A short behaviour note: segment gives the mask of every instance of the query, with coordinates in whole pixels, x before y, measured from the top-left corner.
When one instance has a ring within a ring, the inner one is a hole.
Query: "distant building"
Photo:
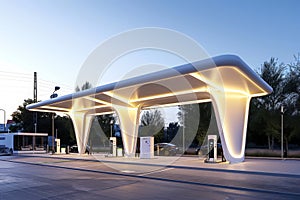
[[[6,130],[4,124],[0,124],[0,131],[3,132]]]
[[[0,132],[6,132],[11,129],[9,128],[14,125],[16,125],[15,121],[11,120],[7,120],[6,125],[2,124],[4,123],[0,124]]]

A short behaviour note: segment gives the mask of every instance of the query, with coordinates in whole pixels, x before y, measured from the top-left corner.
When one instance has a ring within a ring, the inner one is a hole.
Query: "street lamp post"
[[[52,113],[52,153],[56,152],[55,151],[54,144],[54,113]],[[59,86],[55,86],[55,90],[54,91],[50,97],[52,100],[52,98],[56,98],[58,96],[55,92],[61,88]]]
[[[3,127],[4,125],[3,131],[5,131],[6,123],[5,124],[6,120],[6,111],[4,109],[0,109],[2,112],[3,110],[4,116],[4,117],[3,121],[4,119]]]
[[[284,152],[283,151],[283,119],[284,115],[283,117],[284,112],[283,108],[284,109],[282,105],[281,107],[281,159],[283,159]]]

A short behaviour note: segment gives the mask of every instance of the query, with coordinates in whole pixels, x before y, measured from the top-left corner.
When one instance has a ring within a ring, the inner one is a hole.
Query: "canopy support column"
[[[138,132],[139,124],[140,110],[139,106],[138,108],[127,107],[123,106],[115,106],[114,108],[119,118],[121,131],[123,143],[126,158],[127,157],[134,157],[136,152],[136,148]]]
[[[246,134],[248,119],[249,104],[252,97],[245,95],[245,94],[215,91],[211,91],[212,101],[215,113],[223,149],[224,155],[227,161],[234,163],[240,162],[244,161],[245,155]]]
[[[78,149],[79,154],[83,154],[85,153],[88,140],[90,131],[90,129],[94,116],[88,115],[87,113],[83,112],[71,112],[73,113],[69,113],[69,115],[72,120],[74,127],[75,133]]]

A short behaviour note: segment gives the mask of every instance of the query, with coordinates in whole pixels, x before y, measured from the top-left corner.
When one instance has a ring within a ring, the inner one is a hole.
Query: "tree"
[[[15,121],[16,125],[10,128],[12,132],[22,131],[23,132],[33,132],[35,131],[34,122],[34,117],[35,112],[30,111],[26,109],[26,106],[35,102],[32,99],[28,98],[29,99],[25,99],[23,104],[18,107],[17,111],[13,112],[12,117],[13,121]],[[62,144],[73,144],[75,140],[75,135],[73,127],[71,120],[68,116],[60,116],[56,115],[55,118],[55,129],[57,129],[58,134],[58,138],[60,138]],[[38,112],[37,115],[38,124],[37,128],[37,132],[43,133],[47,133],[50,135],[52,131],[51,120],[51,114],[46,112]]]
[[[289,69],[289,72],[286,78],[287,86],[287,93],[285,103],[285,111],[284,116],[285,120],[284,127],[284,131],[285,147],[287,151],[288,149],[288,145],[289,141],[299,141],[300,137],[300,127],[299,123],[300,119],[300,54],[298,53],[299,54],[294,56],[294,61],[287,65]]]
[[[76,86],[75,91],[77,92],[85,90],[92,88],[92,84],[87,81],[81,86],[81,88],[78,87],[80,86]]]
[[[139,130],[139,136],[152,136],[153,134],[155,142],[163,142],[164,138],[164,120],[160,111],[156,109],[152,109],[150,110],[144,111],[143,116],[142,114],[140,125],[141,123]]]
[[[113,115],[114,114],[104,114],[106,115],[101,115],[97,116],[97,120],[99,125],[100,125],[101,129],[103,132],[107,137],[108,139],[111,135],[112,134],[113,136],[113,131],[112,127],[115,123],[115,119]]]
[[[114,137],[114,129],[115,119],[113,115],[111,114],[105,114],[107,115],[102,115],[96,116],[92,123],[90,131],[89,140],[89,144],[92,150],[99,149],[101,149],[101,147],[108,147],[109,145],[109,138],[111,137],[111,133]],[[118,146],[122,146],[122,142],[121,137],[117,137],[117,144]]]
[[[284,108],[284,128],[283,126],[285,148],[288,150],[288,143],[291,141],[299,141],[300,137],[299,112],[299,103],[300,99],[299,95],[300,91],[300,55],[298,54],[293,62],[287,65],[282,64],[278,64],[277,59],[271,58],[269,62],[264,62],[261,69],[258,73],[273,89],[273,93],[267,96],[256,98],[251,101],[248,130],[247,139],[248,142],[252,142],[259,145],[264,145],[266,139],[269,149],[273,149],[275,141],[281,142],[281,134],[280,111],[282,105]]]
[[[218,131],[216,123],[215,117],[212,111],[212,104],[210,103],[202,103],[200,104],[194,104],[179,106],[179,111],[178,116],[179,120],[184,128],[185,142],[185,147],[187,147],[191,145],[191,144],[196,145],[202,145],[204,141],[207,134],[218,134]]]
[[[270,95],[258,98],[258,107],[261,107],[271,112],[278,110],[279,110],[285,98],[286,87],[285,76],[285,69],[286,69],[283,63],[279,64],[277,63],[277,59],[273,58],[272,57],[268,63],[266,60],[262,66],[261,71],[259,75],[273,88],[273,92]]]
[[[179,123],[177,122],[171,122],[167,128],[166,133],[166,142],[171,142],[178,132],[180,127]]]
[[[75,143],[76,143],[76,141],[74,129],[73,124],[70,118],[71,117],[65,116],[61,116],[57,115],[55,118],[55,129],[57,129],[57,131],[58,135],[57,135],[60,140],[61,144],[71,145]]]
[[[35,102],[31,99],[29,98],[24,100],[23,104],[18,107],[17,110],[12,113],[12,120],[16,122],[16,125],[11,127],[10,130],[13,132],[21,131],[26,132],[33,132],[35,131],[34,122],[34,113],[36,112],[32,112],[26,109],[26,106]],[[44,123],[45,119],[50,116],[49,115],[48,113],[37,113],[38,123],[39,126],[37,128],[39,133],[40,132],[45,128],[44,126],[40,124],[40,122]]]
[[[269,62],[264,62],[261,69],[260,76],[273,88],[273,92],[268,96],[260,97],[252,101],[252,102],[257,108],[261,110],[260,113],[262,119],[266,124],[259,129],[267,136],[269,149],[274,149],[274,139],[279,138],[280,134],[280,108],[283,104],[285,102],[286,96],[288,93],[287,87],[287,83],[285,80],[286,73],[285,69],[286,69],[283,63],[279,64],[275,58],[271,58]]]
[[[255,144],[256,145],[260,146],[264,146],[268,140],[267,134],[265,132],[264,128],[267,122],[266,123],[267,117],[266,119],[267,114],[264,112],[268,112],[265,110],[257,107],[257,102],[253,102],[258,100],[254,99],[252,99],[250,106],[249,116],[247,132],[247,145]]]
[[[289,68],[289,73],[287,77],[287,89],[288,95],[286,98],[287,103],[285,104],[290,106],[287,109],[288,113],[289,111],[292,116],[300,115],[300,53],[296,56],[295,54],[294,58],[294,62],[291,63],[287,65]]]

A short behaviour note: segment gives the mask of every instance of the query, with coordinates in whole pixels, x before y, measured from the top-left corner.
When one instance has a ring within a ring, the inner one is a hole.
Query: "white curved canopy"
[[[28,105],[26,108],[32,111],[49,112],[60,112],[67,113],[73,121],[79,150],[81,153],[85,151],[85,147],[87,143],[92,116],[116,112],[118,115],[120,122],[125,153],[127,156],[131,156],[135,153],[139,114],[141,109],[152,107],[179,105],[211,101],[213,105],[215,112],[224,154],[227,160],[231,162],[239,162],[244,160],[244,156],[246,132],[249,104],[251,98],[268,94],[272,92],[272,88],[263,80],[244,62],[239,57],[232,55],[223,55],[200,61],[140,76],[101,86],[87,90]]]

